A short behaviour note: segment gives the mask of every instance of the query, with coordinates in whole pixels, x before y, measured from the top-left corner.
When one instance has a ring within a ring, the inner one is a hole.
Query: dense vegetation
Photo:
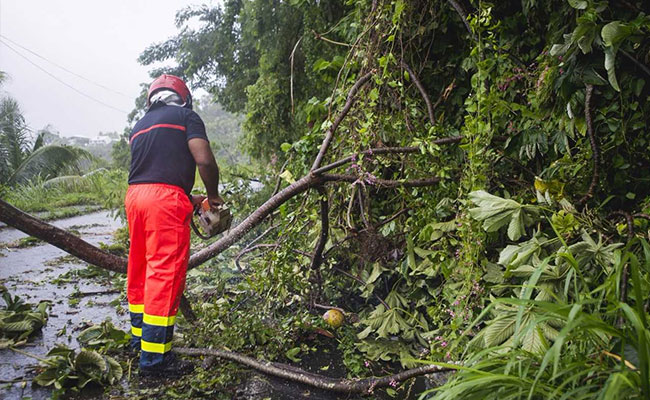
[[[351,161],[335,171],[341,180],[289,200],[242,242],[210,261],[212,265],[190,272],[188,288],[200,318],[199,331],[184,340],[198,347],[224,347],[261,358],[296,360],[332,343],[310,338],[329,329],[319,317],[321,307],[337,306],[346,311],[346,324],[334,332],[337,350],[350,377],[431,362],[459,370],[444,386],[421,394],[423,398],[647,398],[650,394],[650,247],[649,136],[650,104],[650,5],[647,1],[529,0],[490,2],[479,0],[308,1],[226,0],[223,5],[191,7],[177,13],[178,36],[146,48],[139,60],[146,65],[172,60],[175,66],[163,70],[177,74],[206,90],[229,112],[244,114],[241,153],[232,152],[233,137],[219,151],[225,187],[221,190],[240,219],[263,200],[310,171],[328,128],[337,127],[322,166],[352,154]],[[221,364],[216,372],[201,370],[173,390],[175,396],[195,398],[226,393],[239,376],[230,364]],[[218,128],[221,109],[201,103],[207,125]],[[125,141],[113,151],[117,166],[128,161]],[[402,399],[412,386],[396,384],[385,392]],[[260,191],[249,190],[251,178],[266,184]],[[145,98],[139,98],[133,119],[141,113]]]
[[[348,92],[357,81],[361,84],[358,100],[338,128],[324,163],[352,154],[360,154],[345,172],[355,177],[350,185],[336,185],[284,204],[266,227],[279,225],[264,237],[263,255],[246,259],[241,287],[264,305],[242,312],[229,306],[240,303],[232,292],[218,291],[226,300],[203,305],[206,334],[199,341],[272,354],[277,335],[299,334],[316,304],[336,305],[360,317],[358,322],[339,331],[344,360],[351,375],[362,374],[362,361],[399,361],[405,367],[424,361],[460,360],[466,365],[436,394],[442,398],[514,398],[647,397],[650,393],[648,302],[650,254],[647,238],[649,115],[650,7],[643,1],[550,0],[485,1],[376,1],[280,2],[232,0],[221,6],[188,8],[178,13],[179,36],[148,48],[140,57],[144,64],[173,59],[178,65],[172,70],[212,93],[228,110],[245,113],[243,146],[253,160],[267,161],[288,184],[309,171],[324,134],[342,110]],[[329,237],[320,266],[309,259],[321,233],[321,204],[328,204]],[[381,182],[439,177],[436,187],[388,188]],[[419,155],[375,155],[367,149],[418,145]],[[257,332],[231,343],[236,329]],[[436,140],[458,136],[459,144],[436,144]]]

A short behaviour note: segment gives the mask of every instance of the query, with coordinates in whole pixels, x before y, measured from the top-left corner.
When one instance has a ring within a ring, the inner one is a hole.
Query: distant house
[[[70,137],[66,138],[69,144],[82,147],[87,145],[90,143],[90,139],[85,137],[71,136],[73,137]]]

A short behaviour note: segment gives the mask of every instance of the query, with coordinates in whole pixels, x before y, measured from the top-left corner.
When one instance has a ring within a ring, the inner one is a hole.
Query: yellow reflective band
[[[141,350],[146,352],[163,354],[171,350],[172,344],[173,343],[169,342],[163,344],[159,343],[155,343],[149,342],[142,340],[141,343]]]
[[[135,313],[143,313],[144,311],[144,304],[130,304],[129,302],[129,311]]]
[[[163,326],[165,327],[174,325],[176,316],[167,316],[169,317],[149,315],[145,313],[143,316],[143,322],[149,325],[159,326]]]
[[[131,332],[133,336],[140,337],[142,336],[142,328],[132,327],[131,328]]]

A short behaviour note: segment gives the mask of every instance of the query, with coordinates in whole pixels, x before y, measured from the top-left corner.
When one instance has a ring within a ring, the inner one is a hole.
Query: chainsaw
[[[207,198],[202,201],[202,203],[195,207],[194,214],[195,215],[201,230],[199,230],[193,218],[191,220],[191,226],[197,236],[205,240],[212,238],[216,235],[226,231],[230,228],[232,220],[232,216],[229,209],[224,205],[217,206],[216,208],[210,206]]]

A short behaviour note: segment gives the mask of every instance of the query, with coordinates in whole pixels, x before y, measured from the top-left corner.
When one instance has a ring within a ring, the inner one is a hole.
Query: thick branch
[[[218,240],[190,257],[188,269],[191,269],[214,257],[224,251],[240,239],[253,228],[259,224],[270,214],[288,200],[314,186],[323,183],[322,178],[309,174],[283,189],[269,199],[239,224]]]
[[[312,170],[311,173],[317,175],[321,174],[351,162],[358,158],[361,155],[395,154],[400,154],[417,153],[421,151],[420,147],[411,146],[409,147],[384,147],[374,148],[350,155],[344,158],[319,168]],[[461,142],[464,137],[462,136],[452,136],[431,141],[432,144],[439,145],[453,144]]]
[[[368,72],[357,80],[357,81],[349,91],[346,102],[341,112],[327,131],[318,154],[311,168],[313,171],[319,167],[326,152],[331,142],[334,133],[340,124],[347,115],[354,103],[356,94],[361,87],[372,77],[372,73]]]
[[[586,84],[585,101],[585,118],[587,127],[587,131],[592,151],[593,169],[592,179],[587,192],[578,202],[579,205],[586,203],[589,199],[593,197],[599,181],[599,175],[600,153],[593,126],[593,121],[591,111],[591,103],[594,86],[591,84]]]
[[[452,369],[431,365],[427,365],[403,371],[393,375],[382,377],[373,377],[359,380],[331,378],[309,372],[284,364],[259,360],[229,351],[213,349],[193,348],[177,348],[172,351],[181,354],[191,356],[212,356],[237,362],[248,366],[264,373],[281,378],[309,385],[321,389],[346,393],[370,393],[374,389],[388,386],[393,382],[400,382],[415,377],[427,374],[450,371]]]
[[[127,260],[118,256],[111,254],[96,247],[76,236],[64,230],[42,221],[25,213],[0,199],[0,220],[10,226],[53,245],[88,263],[113,272],[125,273],[127,266]]]
[[[468,17],[466,12],[460,4],[455,0],[448,0],[449,4],[453,7],[461,19],[472,39],[472,40],[477,41],[477,37],[476,36],[472,30],[468,20]]]
[[[326,243],[328,239],[329,225],[329,204],[326,190],[320,185],[317,189],[320,196],[321,196],[320,203],[321,231],[320,236],[314,250],[310,266],[310,269],[314,270],[319,268],[323,260],[322,254]]]
[[[421,95],[426,104],[429,117],[430,124],[433,125],[435,120],[434,115],[434,108],[428,95],[424,87],[413,70],[412,70],[408,64],[402,61],[402,66],[406,69]]]
[[[401,187],[420,187],[431,186],[439,183],[441,179],[437,177],[409,180],[395,180],[373,179],[372,184],[378,187],[388,188]],[[327,182],[332,182],[343,181],[352,183],[357,182],[360,178],[355,175],[331,174],[325,174],[321,176]]]

